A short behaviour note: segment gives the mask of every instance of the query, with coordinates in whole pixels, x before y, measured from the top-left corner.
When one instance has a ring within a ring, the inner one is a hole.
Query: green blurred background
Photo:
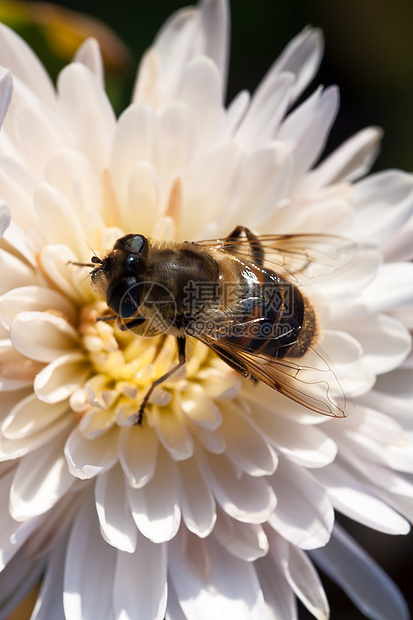
[[[279,0],[256,0],[249,2],[232,1],[232,37],[228,101],[243,87],[253,91],[273,61],[292,37],[308,24],[323,27],[326,46],[324,61],[315,82],[326,85],[338,84],[341,91],[341,109],[327,146],[328,152],[356,131],[368,125],[380,125],[385,131],[382,151],[375,165],[375,169],[395,167],[413,171],[413,0]],[[22,11],[18,2],[0,1],[0,17],[19,30],[41,57],[54,77],[72,54],[76,36],[67,36],[63,27],[72,27],[82,32],[94,32],[104,44],[108,69],[108,90],[118,114],[129,100],[139,58],[152,41],[160,25],[175,10],[190,3],[180,0],[113,0],[109,2],[81,0],[62,0],[58,5],[96,17],[112,29],[125,44],[124,49],[94,22],[70,22],[66,15],[55,16],[63,30],[58,37],[53,37],[44,25],[45,21],[43,9],[38,2],[26,2]],[[400,586],[413,610],[412,575],[412,537],[393,537],[377,534],[344,519],[346,526],[392,576]],[[364,618],[348,601],[338,588],[325,579],[334,620],[360,619]],[[313,618],[305,610],[300,609],[300,619]],[[26,616],[20,610],[12,619],[21,620]],[[33,19],[43,24],[34,26]],[[32,11],[28,18],[28,5]]]

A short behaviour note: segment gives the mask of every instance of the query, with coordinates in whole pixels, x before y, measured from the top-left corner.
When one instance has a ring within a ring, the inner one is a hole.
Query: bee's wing
[[[327,360],[325,355],[317,346],[312,346],[308,352],[302,358],[296,359],[291,358],[275,359],[259,353],[245,347],[233,340],[229,342],[223,338],[215,339],[205,334],[201,333],[193,335],[209,347],[224,361],[246,377],[252,377],[261,381],[296,402],[318,413],[332,417],[345,417],[345,396],[341,385],[331,365]]]
[[[253,256],[260,252],[263,256],[264,265],[276,271],[278,275],[289,280],[301,285],[324,281],[337,274],[357,265],[361,256],[371,252],[375,253],[375,249],[371,246],[357,244],[342,237],[332,235],[314,234],[298,234],[296,235],[261,235],[251,240],[244,236],[233,239],[222,239],[196,242],[199,246],[229,254],[242,262],[257,264]]]

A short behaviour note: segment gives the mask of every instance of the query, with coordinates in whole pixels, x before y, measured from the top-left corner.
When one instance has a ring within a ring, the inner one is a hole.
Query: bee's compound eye
[[[137,234],[129,234],[124,236],[117,240],[114,246],[113,250],[123,250],[135,254],[141,254],[147,244],[147,239],[143,235]]]
[[[125,277],[113,281],[108,287],[106,292],[107,304],[116,314],[122,318],[130,318],[136,314],[139,306],[142,287],[137,284],[136,278],[132,277]]]

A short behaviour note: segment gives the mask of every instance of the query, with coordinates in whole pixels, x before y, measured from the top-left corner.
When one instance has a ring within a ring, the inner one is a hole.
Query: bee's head
[[[98,294],[106,296],[107,304],[115,313],[123,318],[128,318],[135,315],[140,302],[142,287],[137,285],[142,282],[146,267],[146,260],[148,252],[148,241],[144,236],[137,234],[128,234],[118,239],[112,249],[104,259],[92,258],[92,262],[99,264],[91,273],[92,286]]]

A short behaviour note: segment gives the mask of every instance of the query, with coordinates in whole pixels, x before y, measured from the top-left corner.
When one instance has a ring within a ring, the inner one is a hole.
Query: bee
[[[244,377],[263,382],[278,392],[316,412],[333,417],[343,417],[345,404],[341,385],[331,365],[318,347],[320,332],[314,304],[302,290],[308,284],[320,281],[349,266],[354,258],[354,244],[340,237],[325,235],[256,235],[246,227],[237,226],[229,236],[223,239],[192,242],[157,241],[138,234],[128,234],[118,239],[104,258],[93,256],[90,264],[74,263],[92,267],[91,283],[97,294],[104,297],[112,314],[101,317],[97,320],[115,320],[121,330],[131,330],[138,335],[153,336],[164,332],[177,338],[178,363],[153,382],[143,398],[135,423],[141,426],[145,409],[153,390],[186,364],[186,341],[190,336],[206,345],[228,365]]]

